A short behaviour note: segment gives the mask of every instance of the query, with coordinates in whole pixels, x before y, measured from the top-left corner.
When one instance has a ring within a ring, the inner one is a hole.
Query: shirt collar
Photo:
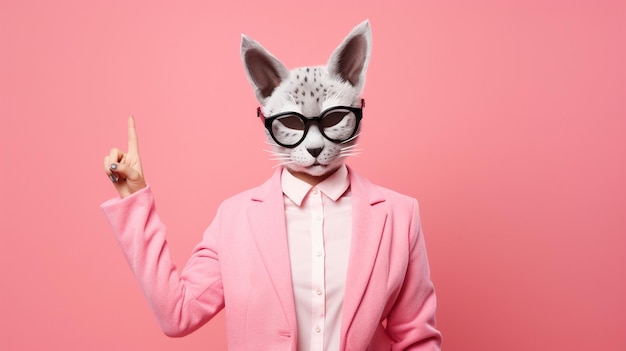
[[[334,201],[337,201],[346,191],[349,187],[349,180],[347,168],[344,164],[331,175],[327,178],[315,186],[313,186],[293,176],[287,169],[283,169],[281,177],[281,181],[283,193],[293,202],[300,207],[304,199],[312,188],[318,188],[321,192]]]

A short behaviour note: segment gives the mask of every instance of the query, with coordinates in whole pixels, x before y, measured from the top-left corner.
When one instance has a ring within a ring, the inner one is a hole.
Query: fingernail
[[[110,169],[114,171],[115,170],[117,169],[117,165],[118,164],[114,163],[110,165]]]
[[[113,174],[109,175],[110,180],[115,183],[116,182],[119,180],[119,176],[116,174]]]

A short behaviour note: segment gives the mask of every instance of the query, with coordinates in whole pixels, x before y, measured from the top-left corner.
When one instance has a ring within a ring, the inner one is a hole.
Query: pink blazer
[[[297,329],[280,176],[279,170],[262,185],[225,200],[183,270],[179,274],[169,255],[164,226],[156,214],[153,196],[149,187],[123,199],[112,199],[101,205],[110,222],[127,260],[135,274],[165,334],[172,336],[182,336],[192,332],[208,321],[225,307],[228,350],[296,350]],[[341,350],[440,350],[441,335],[435,327],[436,296],[429,275],[429,267],[419,217],[417,200],[372,184],[349,169],[353,208],[353,229],[341,325]]]

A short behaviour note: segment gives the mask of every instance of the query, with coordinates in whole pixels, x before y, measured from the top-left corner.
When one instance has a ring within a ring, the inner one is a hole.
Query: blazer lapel
[[[346,281],[344,302],[342,311],[341,338],[342,350],[345,345],[347,335],[368,286],[377,256],[387,215],[385,206],[381,204],[385,200],[380,193],[366,180],[355,174],[350,169],[350,176],[352,199],[352,230],[350,254]]]
[[[270,180],[263,185],[252,196],[253,205],[248,209],[248,219],[255,243],[264,263],[267,272],[273,284],[282,306],[283,311],[293,333],[297,334],[297,324],[291,277],[289,251],[286,232],[284,204],[280,179],[280,170],[277,170]]]

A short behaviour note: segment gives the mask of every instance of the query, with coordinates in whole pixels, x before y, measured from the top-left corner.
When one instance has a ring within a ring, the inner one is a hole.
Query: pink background
[[[0,1],[0,259],[0,350],[226,350],[222,315],[196,333],[180,340],[163,337],[110,231],[98,204],[116,194],[102,170],[102,158],[112,146],[126,147],[126,117],[136,115],[146,177],[156,193],[160,215],[167,224],[174,258],[181,267],[223,198],[262,182],[274,171],[264,148],[261,125],[255,118],[256,101],[239,60],[240,32],[257,39],[289,67],[325,63],[330,53],[354,25],[369,17],[375,40],[365,93],[364,154],[348,163],[375,182],[420,199],[433,276],[439,295],[438,319],[446,350],[626,350],[626,325],[626,4],[615,1],[436,1],[332,2],[258,1],[219,3],[204,1],[159,2],[155,1]]]

